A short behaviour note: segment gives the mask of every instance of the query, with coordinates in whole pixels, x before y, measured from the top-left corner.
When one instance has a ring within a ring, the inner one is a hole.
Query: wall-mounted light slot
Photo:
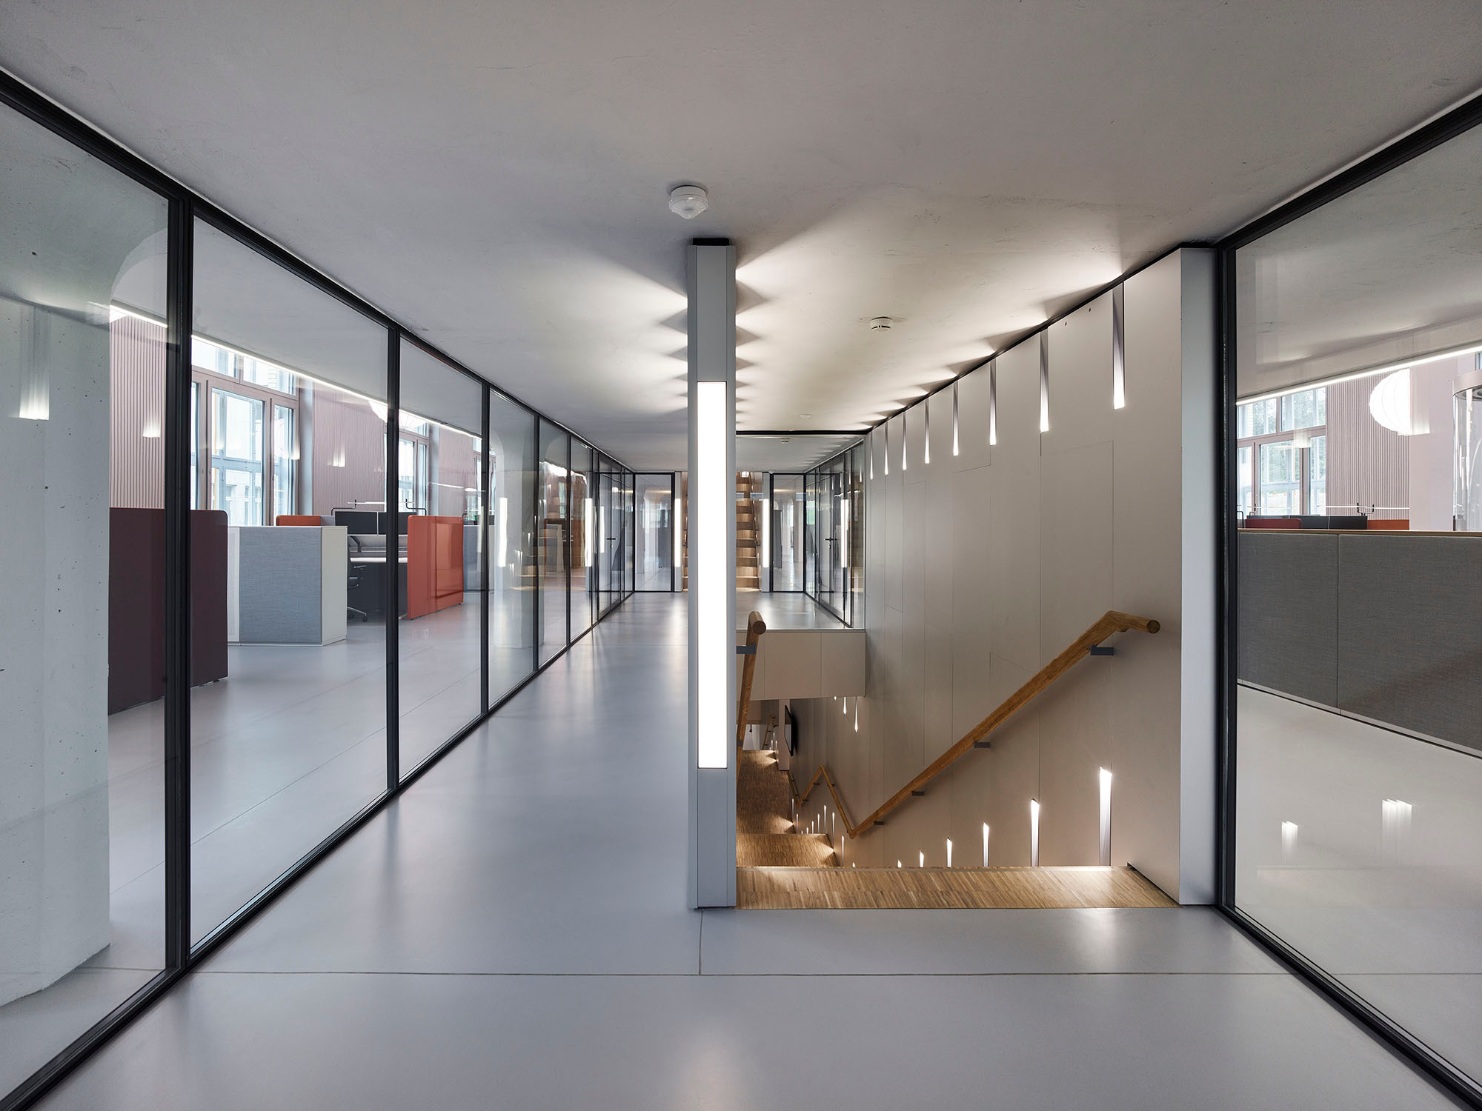
[[[1050,374],[1048,329],[1040,333],[1039,360],[1040,408],[1039,432],[1046,433],[1050,430],[1050,411],[1049,380]]]
[[[958,457],[960,453],[958,382],[954,381],[952,388],[952,453],[953,457]]]
[[[890,450],[889,439],[889,425],[888,423],[883,426],[883,474],[888,477],[889,473],[889,454]]]
[[[1125,392],[1124,302],[1124,286],[1119,284],[1112,292],[1112,362],[1113,384],[1113,409],[1123,409],[1126,403]]]
[[[1112,772],[1105,768],[1100,768],[1098,772],[1099,785],[1099,863],[1104,867],[1109,867],[1111,863],[1111,806]]]
[[[728,628],[727,611],[728,523],[734,513],[733,477],[727,474],[727,418],[728,386],[726,382],[702,381],[696,383],[696,472],[691,479],[691,511],[695,526],[691,544],[690,584],[697,608],[697,747],[699,768],[727,768],[731,743],[727,727],[733,708],[729,706],[728,675],[734,668],[734,632]]]
[[[903,412],[901,418],[901,455],[900,464],[902,473],[906,472],[908,468],[908,413]]]
[[[765,570],[770,568],[770,535],[771,505],[769,499],[763,498],[760,503],[761,507],[761,567]]]
[[[923,445],[923,464],[929,466],[931,461],[930,409],[931,405],[929,398],[922,406],[924,426]]]
[[[985,821],[982,825],[982,866],[985,868],[989,867],[989,856],[990,826]]]
[[[1281,824],[1281,857],[1283,865],[1291,865],[1294,861],[1299,827],[1296,823],[1284,820]]]
[[[1040,862],[1039,841],[1040,813],[1040,805],[1037,801],[1032,799],[1029,804],[1030,820],[1030,865],[1037,868]]]
[[[953,841],[949,838],[945,840],[946,852],[946,867],[951,868],[953,859]]]
[[[998,441],[997,371],[996,358],[989,362],[989,401],[988,424],[988,442],[990,446],[996,446]]]

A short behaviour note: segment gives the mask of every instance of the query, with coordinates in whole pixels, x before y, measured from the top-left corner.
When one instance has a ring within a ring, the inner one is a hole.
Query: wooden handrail
[[[934,761],[856,826],[849,821],[847,809],[826,767],[821,764],[805,789],[795,797],[798,803],[805,803],[820,780],[826,784],[849,836],[855,838],[881,822],[884,817],[924,789],[928,784],[1067,672],[1105,639],[1115,633],[1133,631],[1156,634],[1160,627],[1159,621],[1117,611],[1107,611],[1103,616]]]
[[[736,742],[738,749],[743,744],[753,681],[759,638],[766,630],[765,622],[758,611],[749,612],[745,643],[747,650],[744,659],[738,701]]]

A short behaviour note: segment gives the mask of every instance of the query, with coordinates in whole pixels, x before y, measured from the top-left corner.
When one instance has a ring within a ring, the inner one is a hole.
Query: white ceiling
[[[1482,85],[1482,23],[1473,0],[1376,0],[1009,2],[1005,0],[750,0],[377,3],[210,0],[0,0],[0,63],[351,287],[468,364],[639,469],[684,465],[683,244],[694,235],[734,237],[740,255],[740,427],[849,429],[876,420],[1132,266],[1183,240],[1214,237]],[[693,180],[711,190],[712,211],[688,225],[666,211],[666,189]],[[874,315],[898,318],[890,333],[867,331]]]

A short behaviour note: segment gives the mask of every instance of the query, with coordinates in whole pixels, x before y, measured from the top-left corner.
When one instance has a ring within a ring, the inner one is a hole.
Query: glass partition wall
[[[1227,295],[1234,298],[1235,356],[1230,375],[1227,556],[1235,571],[1228,700],[1234,779],[1226,784],[1223,899],[1236,915],[1305,964],[1312,976],[1456,1090],[1482,1096],[1482,1016],[1476,989],[1482,969],[1482,532],[1467,508],[1476,438],[1470,403],[1482,366],[1482,200],[1476,184],[1482,128],[1441,141],[1421,135],[1413,157],[1287,219],[1281,215],[1226,246]]]
[[[28,1098],[159,995],[298,871],[310,866],[569,644],[566,593],[579,592],[577,634],[632,590],[632,479],[622,467],[451,361],[407,340],[395,322],[25,91],[6,86],[0,111],[0,460],[5,466],[5,521],[47,524],[0,530],[0,653],[0,876],[0,1100]],[[597,472],[610,479],[607,529],[592,551]],[[597,555],[613,569],[598,607]]]

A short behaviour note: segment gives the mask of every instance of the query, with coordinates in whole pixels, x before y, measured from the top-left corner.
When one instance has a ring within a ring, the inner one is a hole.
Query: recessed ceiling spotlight
[[[680,185],[669,192],[668,206],[670,210],[686,220],[692,220],[709,208],[707,190],[695,185]]]
[[[869,329],[872,331],[879,331],[890,330],[893,326],[893,319],[887,316],[880,316],[871,319],[869,323]]]

